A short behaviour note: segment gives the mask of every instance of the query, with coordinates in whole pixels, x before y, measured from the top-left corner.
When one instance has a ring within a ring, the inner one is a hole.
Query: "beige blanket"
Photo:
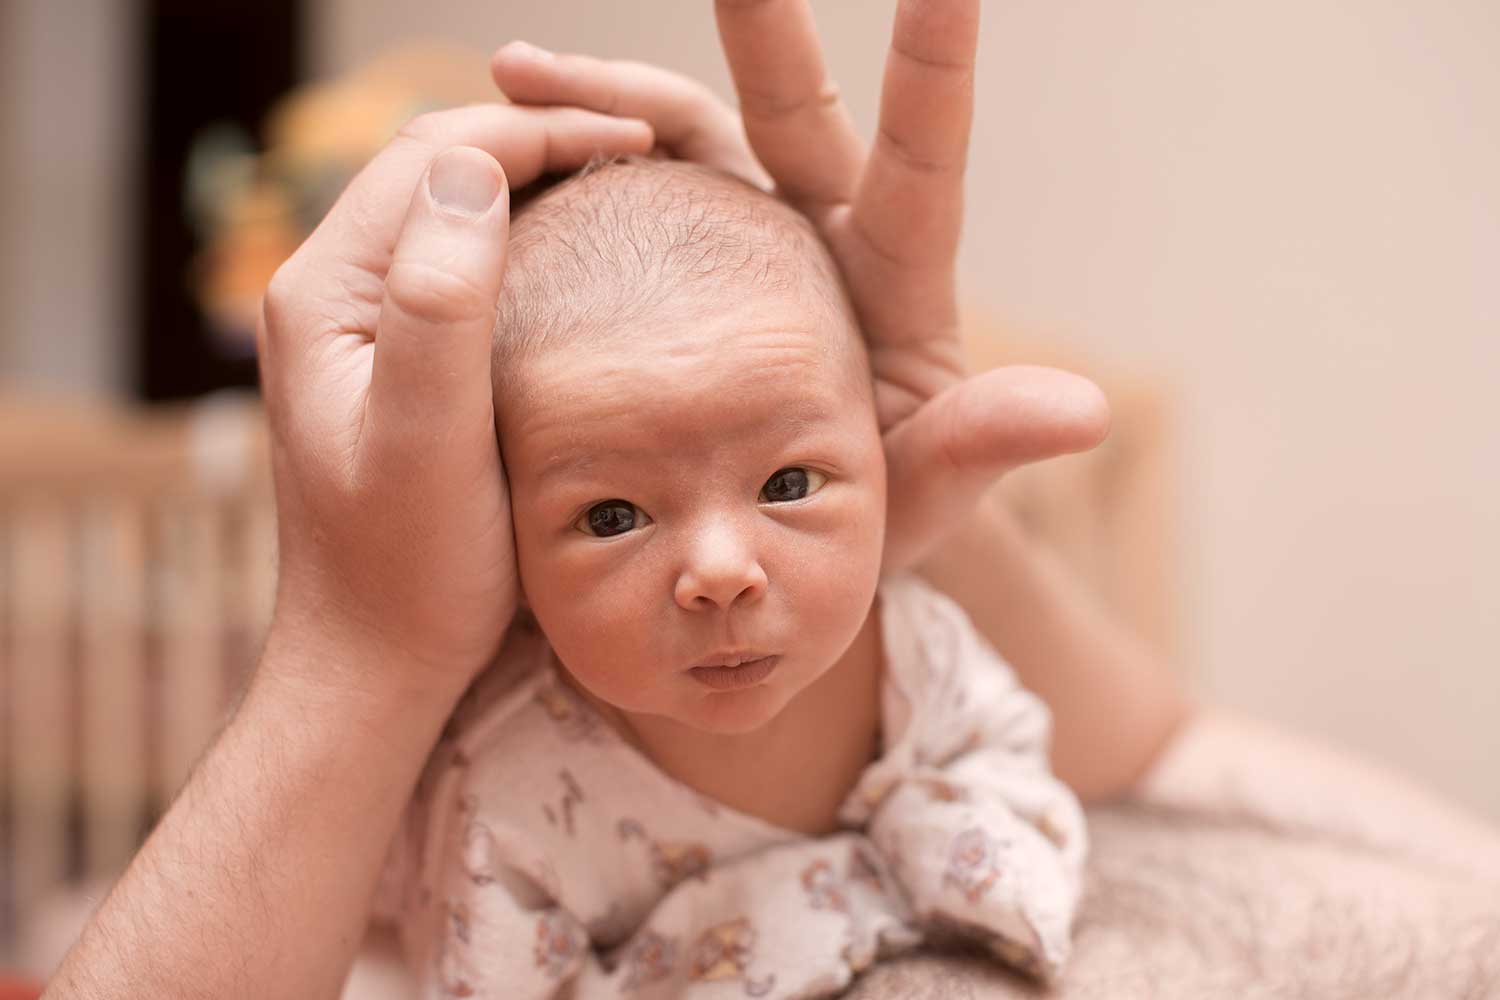
[[[871,969],[849,995],[860,998],[1118,998],[1302,997],[1317,998],[1500,998],[1500,833],[1377,770],[1313,745],[1222,716],[1207,716],[1185,732],[1160,763],[1137,802],[1091,809],[1093,853],[1069,968],[1054,991],[1046,993],[976,957],[927,955]]]

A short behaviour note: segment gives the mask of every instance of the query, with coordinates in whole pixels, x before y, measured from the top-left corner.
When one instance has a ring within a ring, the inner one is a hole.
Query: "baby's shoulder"
[[[616,737],[587,703],[558,677],[546,638],[523,623],[513,628],[496,660],[475,679],[455,709],[431,753],[409,801],[395,849],[394,876],[419,903],[441,887],[501,885],[526,906],[572,901],[573,885],[590,885],[594,860],[605,856],[618,833],[603,828],[592,791],[618,781],[610,776],[617,768]]]
[[[912,575],[884,580],[881,590],[881,624],[886,661],[885,722],[892,741],[911,744],[923,759],[946,760],[967,747],[1004,737],[1027,743],[1045,743],[1051,718],[1041,700],[1021,686],[1014,672],[954,601]]]
[[[450,779],[458,791],[481,800],[491,814],[513,804],[518,808],[541,792],[540,784],[573,783],[572,771],[608,767],[618,738],[599,715],[560,675],[549,644],[539,630],[523,619],[514,626],[496,660],[476,678],[453,712],[430,759],[428,773],[457,775]]]
[[[970,680],[976,674],[1014,685],[1014,674],[998,653],[978,631],[962,608],[954,601],[914,575],[907,574],[883,580],[880,591],[881,628],[888,675],[917,696],[934,694]]]

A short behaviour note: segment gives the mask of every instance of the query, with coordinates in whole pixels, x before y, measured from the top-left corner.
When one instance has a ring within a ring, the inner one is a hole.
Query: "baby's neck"
[[[704,733],[667,721],[646,717],[615,726],[665,773],[724,805],[783,828],[818,836],[837,829],[839,808],[879,749],[882,664],[878,602],[848,650],[832,667],[800,693],[767,725],[750,733],[729,735]]]

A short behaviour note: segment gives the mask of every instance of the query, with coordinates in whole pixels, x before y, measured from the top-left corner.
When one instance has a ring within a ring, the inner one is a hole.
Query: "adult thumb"
[[[947,389],[887,433],[885,443],[889,485],[886,544],[883,571],[894,572],[914,565],[964,518],[997,478],[1020,465],[1091,448],[1101,442],[1109,430],[1109,408],[1099,388],[1086,378],[1056,369],[1016,365],[983,372]]]
[[[494,158],[480,149],[459,145],[435,157],[411,201],[388,268],[376,332],[369,394],[361,436],[361,450],[372,449],[383,458],[434,459],[431,450],[452,454],[443,442],[479,437],[493,447],[493,419],[490,371],[491,339],[501,287],[509,225],[509,200],[505,174]]]

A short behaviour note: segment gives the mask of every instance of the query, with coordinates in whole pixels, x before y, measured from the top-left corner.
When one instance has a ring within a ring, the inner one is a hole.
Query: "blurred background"
[[[1098,378],[1117,401],[1116,435],[1101,453],[1018,479],[1012,500],[1208,699],[1329,740],[1408,774],[1500,821],[1500,103],[1500,8],[1488,0],[1229,2],[1004,0],[984,9],[963,269],[965,301],[992,359],[1071,364]],[[489,94],[486,53],[505,40],[661,63],[731,94],[707,0],[507,2],[503,0],[0,0],[0,727],[0,961],[61,877],[107,878],[124,860],[212,730],[268,614],[273,542],[254,389],[253,325],[260,287],[360,163],[411,114]],[[865,133],[873,128],[893,0],[815,3],[833,72]]]

